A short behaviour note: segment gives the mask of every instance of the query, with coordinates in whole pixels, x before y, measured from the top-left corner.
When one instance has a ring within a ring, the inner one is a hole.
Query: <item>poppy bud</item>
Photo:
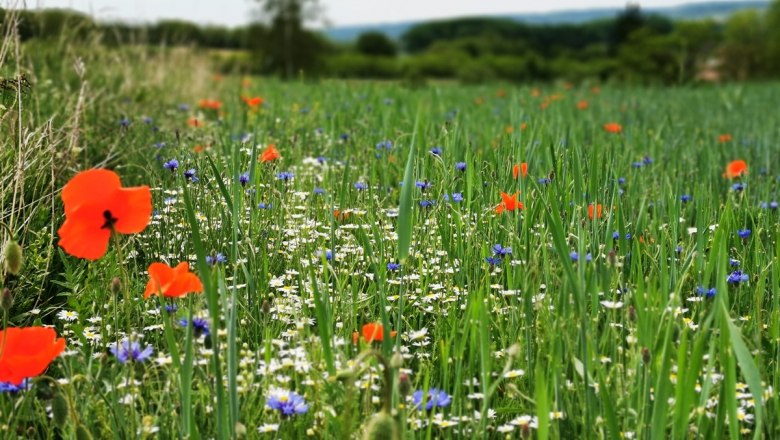
[[[66,398],[62,392],[57,392],[54,396],[51,407],[52,407],[52,412],[54,424],[59,428],[62,429],[64,428],[66,424],[70,414],[70,409],[69,404]]]
[[[410,393],[411,389],[411,383],[408,374],[404,373],[400,373],[398,380],[398,389],[400,394],[404,399]]]
[[[646,347],[645,346],[642,350],[642,359],[645,364],[649,364],[651,360],[651,355],[649,349]]]
[[[403,365],[403,358],[401,354],[397,351],[393,354],[393,355],[390,360],[390,368],[397,369],[402,367]]]
[[[23,255],[21,246],[15,240],[11,239],[6,245],[4,251],[4,256],[5,268],[7,272],[13,275],[17,275],[21,269],[23,262]]]
[[[12,291],[6,287],[2,289],[2,293],[0,296],[0,307],[7,312],[10,310],[13,304],[13,299],[14,299]]]
[[[261,308],[263,314],[267,314],[270,313],[271,305],[269,301],[268,300],[264,300],[262,303]]]
[[[118,277],[114,277],[111,283],[111,291],[114,295],[118,295],[120,294],[122,289],[122,285],[121,281]]]
[[[80,423],[77,427],[75,435],[76,440],[92,440],[93,438],[92,434],[90,432],[87,427]]]
[[[384,411],[376,414],[369,420],[364,432],[363,440],[395,440],[399,439],[399,429],[397,424],[391,415]]]
[[[234,429],[236,439],[237,438],[241,438],[246,437],[247,431],[246,426],[240,422],[236,421]]]

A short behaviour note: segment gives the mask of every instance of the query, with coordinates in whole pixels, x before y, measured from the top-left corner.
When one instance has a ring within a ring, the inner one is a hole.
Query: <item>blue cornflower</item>
[[[504,256],[509,255],[513,252],[511,247],[504,247],[503,248],[501,244],[495,244],[492,248],[493,253],[495,256],[499,256],[503,257]]]
[[[280,180],[287,181],[292,180],[294,177],[294,173],[285,171],[286,172],[281,172],[277,174],[276,178]]]
[[[486,262],[491,266],[495,266],[501,264],[502,259],[499,257],[486,257]]]
[[[213,256],[211,255],[206,256],[206,261],[208,265],[213,266],[217,264],[223,263],[227,262],[227,259],[225,255],[221,253],[215,253],[217,254]]]
[[[164,309],[168,315],[172,315],[176,313],[178,310],[178,306],[175,304],[166,304],[164,307]]]
[[[452,196],[449,195],[445,193],[444,196],[444,200],[448,202],[452,201],[453,202],[459,202],[463,201],[463,197],[461,193],[453,193]]]
[[[697,294],[701,296],[706,296],[707,298],[711,298],[715,296],[716,294],[716,288],[710,288],[708,289],[701,286],[698,286],[696,290]]]
[[[331,262],[333,258],[333,254],[331,250],[327,250],[324,252],[319,250],[315,252],[315,257],[320,258],[324,255],[326,260]]]
[[[149,358],[153,354],[153,349],[151,345],[148,345],[142,350],[140,345],[137,341],[131,342],[125,338],[118,346],[116,343],[111,344],[110,351],[119,361],[120,363],[124,364],[130,362],[142,362]]]
[[[150,117],[146,116],[142,118],[142,121],[147,125],[152,123],[153,121],[154,120]]]
[[[323,156],[319,156],[318,155],[317,160],[320,165],[324,164],[327,160],[327,158]]]
[[[681,253],[683,251],[683,247],[679,245],[678,245],[675,250],[677,254]]]
[[[208,322],[206,319],[196,317],[192,319],[192,323],[193,331],[195,337],[205,336],[209,336],[210,332]],[[183,327],[188,327],[188,321],[185,317],[178,322]]]
[[[367,190],[368,189],[368,185],[364,182],[356,182],[354,185],[355,189],[359,191]]]
[[[10,382],[0,382],[0,393],[8,393],[15,394],[22,390],[26,390],[30,388],[32,384],[28,379],[23,379],[21,383],[17,385]]]
[[[745,185],[743,183],[737,182],[732,185],[732,190],[736,192],[740,192],[744,190]]]
[[[467,167],[467,166],[466,162],[459,162],[455,164],[455,166],[456,170],[461,171],[465,171]]]
[[[249,182],[250,178],[249,172],[243,172],[239,177],[239,183],[243,186],[244,186]]]
[[[681,196],[680,197],[681,202],[686,203],[692,200],[692,196],[687,194],[685,194]]]
[[[579,261],[579,255],[576,251],[572,251],[570,254],[570,257],[573,262],[575,262]]]
[[[260,202],[258,205],[258,209],[269,209],[273,206],[272,205],[271,203],[265,204],[267,203]]]
[[[435,156],[440,157],[442,153],[442,149],[439,147],[433,147],[429,152]]]
[[[643,162],[645,165],[649,165],[653,163],[654,161],[650,156],[646,156],[643,158]]]
[[[170,170],[171,172],[175,172],[178,168],[179,164],[178,160],[174,158],[168,161],[163,164],[164,168]]]
[[[640,168],[644,165],[643,162],[634,162],[630,165],[634,168]]]
[[[166,143],[164,142],[158,142],[152,145],[154,146],[154,147],[159,149],[165,147],[166,145]]]
[[[730,258],[729,261],[730,266],[733,267],[739,267],[741,263],[739,260],[734,259]]]
[[[551,183],[551,179],[546,177],[542,178],[539,178],[536,182],[542,185],[546,185],[550,183]]]
[[[436,202],[433,200],[422,200],[419,202],[419,206],[423,208],[430,208],[434,206]]]
[[[123,118],[119,120],[119,125],[124,128],[127,128],[131,123],[131,121],[127,118]]]
[[[184,103],[180,104],[179,103],[178,109],[181,111],[187,111],[191,108],[190,107],[188,104]]]
[[[387,270],[390,271],[397,271],[400,269],[401,265],[398,263],[389,262],[388,264],[387,262]]]
[[[626,181],[627,180],[623,177],[619,177],[617,181],[619,185],[624,185]]]
[[[194,168],[193,168],[186,170],[183,174],[186,180],[197,181],[197,177],[195,177],[196,171]]]
[[[740,270],[737,270],[728,275],[727,279],[727,283],[734,284],[738,284],[742,282],[747,282],[749,279],[749,275],[748,275],[744,273]]]
[[[273,392],[266,402],[266,406],[271,409],[280,411],[283,416],[290,416],[298,414],[305,414],[308,410],[308,406],[303,397],[292,391],[278,390]]]
[[[423,191],[431,187],[431,182],[430,184],[427,180],[425,181],[416,181],[415,186]]]
[[[315,187],[313,191],[314,194],[316,195],[320,195],[325,193],[325,191],[324,189],[319,187]]]
[[[778,203],[777,201],[773,201],[769,203],[769,208],[774,210],[778,209]]]
[[[612,233],[612,236],[613,240],[618,240],[620,237],[620,233],[617,231],[616,231]]]
[[[435,408],[443,408],[449,406],[452,400],[451,396],[444,391],[436,388],[432,388],[428,390],[425,409],[429,411]],[[418,390],[413,393],[413,406],[419,410],[422,406],[424,394],[424,390]]]
[[[749,238],[751,234],[751,230],[749,229],[741,229],[743,230],[738,230],[737,233],[740,238],[745,239]]]
[[[350,137],[348,133],[342,133],[340,136],[340,140],[345,141],[347,141],[349,138]]]
[[[376,144],[376,149],[385,149],[389,150],[393,148],[393,143],[389,140],[384,140]]]

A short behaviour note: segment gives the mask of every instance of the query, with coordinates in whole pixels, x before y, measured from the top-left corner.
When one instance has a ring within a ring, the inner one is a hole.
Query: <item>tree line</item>
[[[66,32],[78,37],[99,35],[99,40],[106,46],[137,44],[173,46],[184,45],[213,49],[222,70],[251,74],[274,74],[286,77],[332,76],[350,78],[403,78],[413,81],[429,78],[455,78],[467,83],[496,79],[510,81],[542,81],[556,79],[578,81],[590,79],[653,83],[685,83],[700,80],[739,80],[772,78],[780,75],[780,0],[774,0],[765,11],[745,10],[734,13],[725,20],[673,21],[662,16],[645,14],[636,4],[630,4],[613,18],[578,24],[533,25],[501,18],[464,18],[423,23],[410,28],[397,42],[378,32],[363,33],[354,43],[340,44],[330,41],[320,32],[312,30],[306,24],[322,15],[317,0],[260,0],[260,22],[237,28],[197,25],[186,21],[168,20],[146,25],[96,22],[86,15],[64,10],[18,11],[18,34],[22,40],[59,38]],[[0,20],[5,22],[8,12],[0,9]]]

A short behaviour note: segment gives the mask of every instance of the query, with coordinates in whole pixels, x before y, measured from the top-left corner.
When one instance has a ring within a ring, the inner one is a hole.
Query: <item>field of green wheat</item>
[[[381,439],[520,438],[557,439],[776,438],[780,433],[780,408],[775,391],[780,379],[780,276],[778,235],[779,129],[772,119],[780,94],[777,84],[725,85],[678,88],[631,88],[599,83],[471,86],[436,84],[416,88],[394,83],[277,80],[215,74],[202,59],[188,51],[133,48],[94,51],[87,46],[16,45],[6,39],[0,51],[0,173],[3,330],[0,334],[0,410],[3,438],[344,438]]]

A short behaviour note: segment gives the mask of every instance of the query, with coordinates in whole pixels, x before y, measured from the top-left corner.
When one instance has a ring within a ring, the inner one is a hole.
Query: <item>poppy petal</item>
[[[66,216],[69,213],[78,209],[86,204],[94,205],[112,197],[117,190],[121,187],[121,182],[119,176],[112,171],[104,169],[91,169],[77,174],[64,186],[61,195],[64,204]]]
[[[102,257],[107,252],[110,236],[110,230],[106,228],[102,228],[93,221],[88,221],[87,218],[101,218],[94,215],[83,218],[67,218],[58,231],[60,238],[58,243],[68,254],[93,261]]]
[[[140,186],[142,187],[123,188],[118,191],[116,196],[111,204],[108,208],[117,219],[114,227],[117,232],[125,234],[131,234],[138,233],[144,230],[150,221],[152,211],[151,192],[148,186]]]

